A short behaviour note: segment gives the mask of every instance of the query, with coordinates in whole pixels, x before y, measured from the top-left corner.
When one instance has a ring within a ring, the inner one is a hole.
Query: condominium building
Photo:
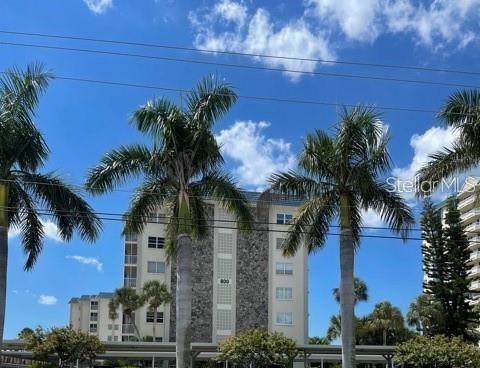
[[[472,177],[468,177],[465,182],[462,188],[455,194],[458,200],[458,204],[457,207],[461,215],[461,220],[470,243],[469,248],[471,251],[470,262],[472,266],[471,273],[472,282],[470,288],[475,294],[480,293],[480,202],[478,198],[480,187],[480,182],[479,178]],[[446,205],[446,200],[438,205],[440,206],[442,213],[442,219],[444,218]]]
[[[289,222],[293,217],[298,207],[298,202],[283,200],[266,204],[258,201],[259,193],[247,192],[248,197],[256,217],[255,230],[249,233],[240,232],[235,221],[218,203],[208,201],[208,237],[193,244],[193,270],[192,337],[194,342],[217,342],[242,330],[257,328],[273,331],[279,331],[301,343],[305,343],[308,335],[307,327],[308,317],[307,252],[303,246],[294,257],[287,258],[283,257],[281,248]],[[124,286],[135,288],[139,293],[145,281],[156,280],[167,284],[174,295],[176,284],[176,262],[166,263],[165,244],[167,215],[161,211],[150,215],[151,220],[140,234],[125,236]],[[175,341],[175,300],[172,303],[159,309],[156,327],[157,341]],[[136,312],[135,321],[142,336],[153,335],[153,313],[145,306]],[[89,317],[86,312],[79,316],[79,304],[82,298],[74,298],[71,302],[71,322],[73,326],[89,331],[88,323],[82,319]],[[117,339],[125,341],[135,335],[127,319],[120,314],[119,320],[114,323],[120,325]],[[108,324],[108,310],[98,315],[97,331]],[[107,340],[109,335],[99,332],[99,338]],[[115,332],[110,339],[115,339]]]

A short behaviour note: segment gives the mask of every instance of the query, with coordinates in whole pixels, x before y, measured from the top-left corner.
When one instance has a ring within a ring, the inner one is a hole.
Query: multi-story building
[[[209,232],[206,239],[193,243],[193,270],[192,337],[194,342],[217,342],[244,329],[259,328],[271,331],[280,331],[304,344],[308,337],[307,282],[307,252],[303,246],[293,258],[283,258],[281,248],[288,222],[296,213],[298,202],[284,200],[268,203],[258,202],[259,193],[247,193],[256,217],[255,230],[249,233],[240,232],[233,218],[217,203],[209,202],[208,209]],[[139,291],[147,280],[158,280],[168,285],[174,295],[176,282],[176,264],[166,262],[165,243],[167,215],[161,211],[151,215],[151,220],[141,234],[125,236],[124,286],[135,288]],[[157,319],[156,335],[158,341],[175,341],[175,301],[170,304],[160,308]],[[142,336],[152,335],[153,315],[146,306],[136,312],[135,321]],[[122,341],[128,340],[135,333],[124,316],[119,323]],[[78,298],[71,301],[71,324],[88,331],[87,322],[73,324],[77,318]],[[108,314],[99,313],[98,319],[108,319]],[[98,334],[102,338],[109,335]],[[104,324],[99,322],[97,329]]]

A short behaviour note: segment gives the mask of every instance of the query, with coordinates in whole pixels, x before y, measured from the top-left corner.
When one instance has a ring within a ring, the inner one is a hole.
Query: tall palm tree
[[[387,345],[387,340],[388,332],[393,332],[402,330],[404,327],[404,319],[400,309],[394,306],[388,301],[384,301],[375,305],[374,309],[370,317],[370,323],[371,327],[377,330],[382,332],[383,345]]]
[[[36,109],[41,94],[47,87],[52,75],[44,70],[41,65],[31,65],[24,71],[17,69],[9,69],[0,80],[0,346],[2,341],[5,315],[8,253],[8,230],[14,228],[20,231],[21,242],[26,256],[25,270],[31,270],[42,251],[45,234],[40,213],[50,215],[58,227],[60,237],[65,241],[69,241],[76,229],[83,240],[93,242],[98,236],[101,226],[99,219],[94,215],[93,211],[77,190],[67,184],[54,172],[44,173],[40,172],[49,154],[49,148],[34,123]]]
[[[173,299],[166,285],[156,280],[151,280],[146,282],[145,282],[142,288],[143,295],[147,304],[148,304],[149,309],[153,311],[154,315],[153,328],[153,341],[156,341],[156,328],[158,309],[159,307],[168,303]]]
[[[124,315],[127,316],[130,323],[134,328],[136,337],[140,341],[141,338],[139,330],[135,320],[135,312],[142,307],[145,303],[145,298],[141,295],[137,293],[135,289],[128,287],[123,287],[115,290],[114,295],[110,303],[117,308],[120,306]]]
[[[361,302],[368,301],[369,296],[368,293],[368,287],[366,283],[358,277],[354,277],[354,302],[355,306],[358,302]],[[338,288],[334,288],[332,292],[337,303],[340,303],[340,289]]]
[[[212,131],[215,121],[227,113],[237,98],[231,87],[212,78],[208,78],[201,81],[196,88],[186,95],[185,107],[180,107],[165,99],[157,99],[146,103],[133,114],[132,125],[153,140],[151,147],[140,145],[124,146],[105,155],[100,164],[89,173],[86,185],[90,192],[96,194],[103,194],[122,184],[130,177],[137,177],[143,174],[144,182],[137,189],[131,201],[126,220],[125,232],[140,233],[148,221],[150,213],[159,208],[164,208],[171,217],[167,225],[167,252],[170,258],[175,257],[177,266],[176,305],[176,360],[178,368],[191,367],[192,251],[192,240],[204,238],[208,232],[205,198],[209,198],[215,200],[238,219],[240,228],[249,229],[254,219],[245,196],[236,186],[231,177],[220,170],[224,160]]]
[[[117,302],[113,299],[112,298],[109,302],[108,307],[108,312],[109,318],[111,321],[111,337],[112,343],[114,340],[115,322],[116,320],[119,316],[117,311],[118,307]]]
[[[362,210],[373,209],[393,231],[405,237],[414,220],[411,210],[397,193],[391,191],[389,187],[381,177],[390,171],[390,159],[387,148],[389,136],[380,122],[380,116],[370,108],[359,106],[350,110],[344,109],[340,116],[340,123],[334,128],[333,137],[320,130],[308,135],[298,160],[298,170],[274,174],[270,179],[273,192],[305,199],[289,228],[289,233],[283,245],[284,255],[294,255],[303,243],[311,253],[325,244],[330,224],[336,219],[340,221],[340,298],[343,368],[355,367],[354,340],[355,333],[354,318],[354,250],[359,246],[362,223]]]
[[[438,115],[441,120],[448,126],[456,130],[459,134],[452,147],[444,148],[440,151],[431,155],[428,163],[421,168],[417,174],[418,182],[423,185],[417,188],[418,195],[425,195],[436,189],[443,179],[447,178],[455,174],[467,171],[476,167],[480,164],[480,91],[476,90],[465,90],[458,91],[449,96]]]

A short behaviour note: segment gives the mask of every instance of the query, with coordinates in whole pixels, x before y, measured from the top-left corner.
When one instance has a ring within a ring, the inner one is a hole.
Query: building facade
[[[256,217],[255,230],[249,233],[240,232],[235,221],[218,203],[209,202],[207,211],[209,228],[206,239],[193,243],[193,267],[192,338],[194,342],[218,342],[243,330],[257,328],[272,331],[279,331],[301,343],[305,343],[308,338],[308,288],[307,251],[303,246],[294,257],[288,258],[283,257],[281,248],[289,222],[295,215],[299,203],[284,201],[277,201],[264,206],[258,204],[258,193],[247,193]],[[146,280],[157,280],[166,284],[174,295],[176,284],[176,262],[166,263],[165,244],[167,216],[161,212],[150,215],[151,219],[141,234],[125,236],[124,286],[135,288],[139,293]],[[171,342],[175,340],[175,300],[172,303],[160,308],[157,318],[156,331],[157,341]],[[145,306],[136,312],[135,321],[142,336],[151,336],[153,332],[153,313]],[[80,314],[82,298],[71,299],[71,326],[88,331],[91,325],[82,319],[90,317],[86,311]],[[119,326],[117,339],[125,341],[134,336],[134,332],[127,320],[120,314],[115,324]],[[108,310],[98,314],[97,333],[102,340],[109,340],[108,319]],[[108,329],[103,331],[105,323]],[[116,339],[114,333],[110,339]]]

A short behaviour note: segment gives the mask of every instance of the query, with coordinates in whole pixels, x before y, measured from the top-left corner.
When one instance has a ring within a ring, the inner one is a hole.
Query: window
[[[276,249],[280,249],[279,250],[283,249],[283,244],[285,240],[285,238],[276,238]]]
[[[159,237],[148,237],[148,248],[154,248],[163,249],[165,244],[165,238]]]
[[[149,323],[153,323],[154,321],[154,312],[148,311],[147,310],[146,317],[146,322]],[[164,316],[163,312],[157,312],[157,323],[164,323]]]
[[[148,261],[147,266],[147,272],[150,273],[165,273],[165,263],[163,262]]]
[[[108,330],[112,330],[112,326],[114,330],[118,330],[119,329],[119,325],[117,324],[111,325],[113,324],[108,324]]]
[[[92,323],[89,325],[89,329],[91,333],[96,333],[97,331],[97,325],[96,323]]]
[[[138,239],[137,234],[132,234],[130,233],[125,235],[125,241],[128,242],[136,242]]]
[[[107,341],[111,342],[113,341],[116,342],[118,341],[118,336],[113,336],[113,340],[112,340],[112,336],[110,334],[107,338]]]
[[[149,216],[148,221],[151,223],[156,223],[163,224],[167,223],[167,219],[165,214],[153,212],[154,213],[150,213]]]
[[[276,323],[282,325],[293,325],[292,312],[278,312],[276,316]]]
[[[90,321],[98,321],[98,313],[96,312],[91,312],[90,315]]]
[[[286,287],[277,287],[276,290],[276,298],[280,300],[291,300],[293,297],[293,292],[292,288]]]
[[[276,262],[276,274],[279,275],[292,275],[293,273],[293,264],[291,263]]]
[[[163,342],[163,337],[155,337],[155,342]]]
[[[277,219],[276,223],[279,224],[286,224],[290,221],[291,221],[293,217],[291,214],[290,214],[281,213],[277,214]]]
[[[98,301],[91,301],[90,304],[90,309],[93,310],[98,310]]]

